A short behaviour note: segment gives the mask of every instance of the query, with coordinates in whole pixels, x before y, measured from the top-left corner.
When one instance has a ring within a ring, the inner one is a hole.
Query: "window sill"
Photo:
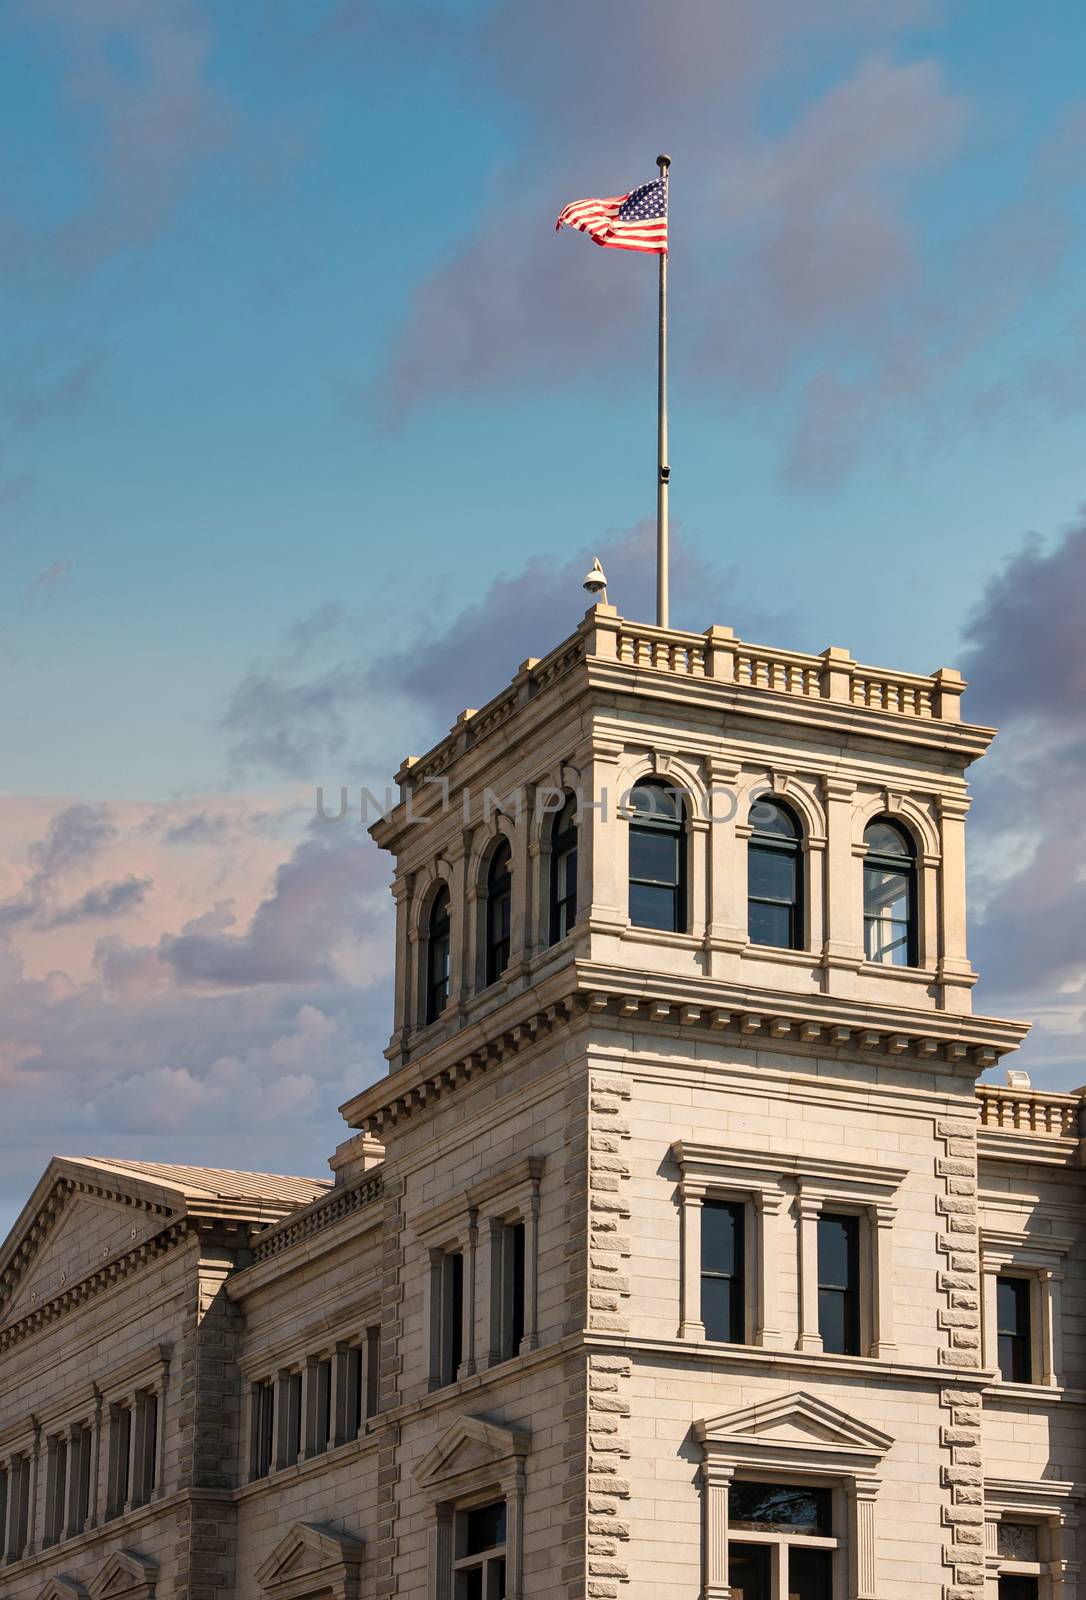
[[[696,951],[702,949],[703,939],[692,933],[677,933],[629,924],[623,930],[620,937],[624,940],[635,941],[659,946],[686,949]]]
[[[936,969],[925,967],[900,967],[864,960],[859,969],[864,976],[886,978],[902,982],[929,985],[938,981]]]
[[[807,949],[798,950],[777,946],[762,945],[750,942],[739,951],[742,959],[761,960],[814,969],[820,965],[820,957]]]
[[[1046,1384],[1039,1381],[1027,1383],[998,1379],[987,1389],[986,1394],[996,1400],[1022,1401],[1031,1404],[1050,1401],[1061,1397],[1065,1392],[1062,1386],[1055,1384]]]

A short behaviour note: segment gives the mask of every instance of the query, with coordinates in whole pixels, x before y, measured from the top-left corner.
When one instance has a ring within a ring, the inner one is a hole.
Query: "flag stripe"
[[[556,229],[566,226],[587,233],[599,246],[666,255],[668,249],[667,186],[661,178],[620,196],[579,200],[568,204],[558,216]]]

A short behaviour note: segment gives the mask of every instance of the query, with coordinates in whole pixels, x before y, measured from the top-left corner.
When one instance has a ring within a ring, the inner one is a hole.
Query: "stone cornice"
[[[797,996],[711,980],[636,973],[591,963],[577,963],[572,972],[566,966],[540,989],[511,998],[504,1006],[363,1091],[339,1108],[348,1125],[376,1135],[528,1049],[574,1017],[695,1030],[735,1039],[749,1046],[770,1043],[778,1049],[889,1058],[899,1065],[945,1065],[973,1076],[1019,1045],[1028,1028],[1023,1023],[938,1011],[925,1011],[821,995]]]
[[[413,792],[428,811],[455,767],[459,784],[476,763],[465,760],[529,706],[543,699],[568,710],[576,693],[600,689],[609,697],[633,693],[641,704],[648,700],[699,706],[716,720],[722,712],[805,725],[824,733],[942,749],[966,766],[986,750],[995,730],[960,722],[960,699],[966,683],[948,668],[929,675],[907,674],[860,664],[838,648],[815,656],[746,643],[722,627],[700,634],[657,628],[620,618],[612,606],[590,608],[578,630],[541,660],[525,661],[510,685],[481,708],[462,711],[450,733],[423,756],[407,758],[396,777],[403,790]],[[372,827],[379,845],[396,851],[398,838],[411,816],[402,803]],[[561,699],[544,693],[562,680]]]

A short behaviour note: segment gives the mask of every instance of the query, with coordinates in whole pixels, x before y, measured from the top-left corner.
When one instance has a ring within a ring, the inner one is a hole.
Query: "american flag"
[[[557,218],[556,231],[565,225],[587,233],[600,246],[666,255],[668,250],[667,223],[667,189],[665,180],[661,178],[639,186],[626,194],[615,197],[579,200],[566,206]]]

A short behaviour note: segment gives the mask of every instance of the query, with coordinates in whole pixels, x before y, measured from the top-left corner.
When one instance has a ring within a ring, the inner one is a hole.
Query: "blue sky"
[[[1086,101],[1080,85],[1086,23],[1081,7],[1055,0],[1043,13],[979,4],[679,0],[664,13],[644,0],[557,0],[544,10],[507,1],[270,0],[241,7],[190,0],[16,0],[3,14],[0,426],[4,792],[11,809],[1,891],[14,904],[71,807],[89,804],[108,827],[59,896],[87,891],[107,868],[129,911],[58,946],[41,909],[10,919],[7,956],[19,1031],[5,1080],[26,1120],[11,1185],[27,1189],[55,1143],[146,1150],[149,1127],[116,1106],[178,1104],[164,1140],[181,1159],[230,1158],[226,1059],[258,1075],[277,1046],[304,1133],[289,1150],[261,1131],[245,1161],[315,1169],[335,1138],[334,1100],[380,1066],[385,974],[378,958],[362,973],[349,949],[384,937],[383,865],[366,857],[326,961],[298,975],[194,988],[162,945],[203,916],[219,917],[214,936],[258,948],[292,884],[313,784],[383,779],[405,747],[427,744],[460,709],[456,694],[499,685],[524,654],[542,654],[579,618],[583,596],[570,577],[585,551],[608,549],[612,599],[635,612],[645,589],[631,531],[652,512],[654,463],[653,264],[552,230],[565,201],[643,182],[666,147],[672,167],[672,501],[680,561],[674,622],[699,629],[715,621],[800,649],[845,643],[858,658],[917,671],[964,662],[1007,729],[991,790],[1009,794],[1036,750],[1080,786],[1081,685],[1071,625],[1012,641],[1033,701],[1003,702],[994,621],[1024,592],[1074,604],[1086,493]],[[1055,956],[1046,971],[992,989],[986,1005],[1044,1016],[1034,1070],[1060,1084],[1081,1081],[1082,970]],[[1049,802],[1032,790],[1015,817],[977,786],[976,906],[1037,888]],[[385,669],[424,642],[460,650],[441,682],[390,697]],[[494,618],[529,570],[548,593],[504,631]],[[204,844],[179,871],[167,840],[201,816]],[[1055,719],[1044,690],[1061,671],[1080,686]],[[1059,905],[1073,934],[1081,905]]]

